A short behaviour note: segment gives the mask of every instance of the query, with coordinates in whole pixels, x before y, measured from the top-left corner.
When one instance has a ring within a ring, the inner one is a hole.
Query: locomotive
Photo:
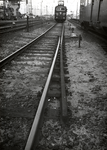
[[[83,26],[85,28],[92,28],[98,32],[106,34],[104,33],[107,33],[107,0],[80,0],[80,20],[81,26]]]
[[[64,2],[65,1],[61,0],[57,3],[59,4],[55,7],[55,18],[56,22],[59,22],[60,23],[65,21],[66,19],[67,9],[65,5],[64,7]]]

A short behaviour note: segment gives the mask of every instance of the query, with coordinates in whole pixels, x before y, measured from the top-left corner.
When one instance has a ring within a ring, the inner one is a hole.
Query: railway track
[[[27,21],[16,23],[13,21],[11,24],[3,26],[0,26],[0,34],[4,34],[10,32],[16,31],[24,29],[26,29],[28,25],[28,27],[29,28],[30,28],[34,26],[38,26],[37,27],[43,24],[45,22],[39,21],[33,21],[35,20],[31,21],[32,20],[28,21],[28,24],[27,23]],[[28,30],[28,29],[27,29],[27,30]]]
[[[1,104],[0,125],[2,133],[1,137],[2,141],[0,147],[2,149],[6,149],[10,148],[11,150],[16,149],[17,150],[23,149],[28,150],[42,147],[39,141],[39,145],[38,143],[39,136],[41,142],[43,137],[41,135],[44,128],[41,124],[45,124],[53,119],[54,123],[64,119],[65,120],[67,115],[66,96],[64,82],[63,60],[62,55],[60,56],[62,53],[63,44],[59,45],[63,42],[64,26],[62,29],[62,24],[55,25],[57,26],[51,28],[41,36],[40,36],[27,45],[20,49],[15,52],[1,61],[0,64],[1,71],[0,73],[1,91],[0,96]],[[63,100],[63,103],[60,104],[60,100]],[[60,115],[61,109],[62,111],[62,115]],[[51,144],[52,148],[55,146]],[[61,83],[60,80],[60,75],[61,77]],[[61,93],[63,94],[61,98]],[[43,118],[43,113],[45,115]],[[61,50],[61,52],[58,51]],[[63,86],[60,85],[63,84]],[[62,108],[59,107],[62,106]]]

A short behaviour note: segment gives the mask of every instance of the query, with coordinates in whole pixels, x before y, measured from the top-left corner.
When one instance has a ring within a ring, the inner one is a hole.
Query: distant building
[[[7,0],[3,1],[4,0],[0,0],[0,6],[2,10],[3,8],[3,19],[12,19],[12,16],[14,20],[16,17],[16,19],[20,17],[20,11],[19,13],[20,3],[15,1],[11,1],[11,2]],[[0,15],[2,15],[1,13]]]

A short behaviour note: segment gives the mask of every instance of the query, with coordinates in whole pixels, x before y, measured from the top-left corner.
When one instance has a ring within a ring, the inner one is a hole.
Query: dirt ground
[[[78,30],[79,29],[75,27],[75,29],[74,33],[77,35],[81,34],[82,36],[81,46],[79,49],[78,44],[78,39],[74,38],[76,39],[71,38],[71,33],[69,32],[69,28],[67,25],[65,33],[67,38],[65,47],[66,49],[67,61],[69,74],[68,76],[70,80],[70,82],[67,86],[69,95],[67,97],[69,110],[72,112],[72,119],[74,120],[70,127],[70,129],[75,134],[71,138],[77,137],[77,142],[78,144],[71,149],[74,150],[78,150],[82,149],[87,150],[93,149],[91,150],[107,150],[107,52],[106,52],[101,48],[100,44],[96,38],[91,35],[88,35],[86,32]]]

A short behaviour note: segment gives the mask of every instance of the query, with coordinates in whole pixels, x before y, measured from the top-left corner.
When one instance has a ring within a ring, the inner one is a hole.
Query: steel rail
[[[26,25],[27,26],[24,22],[24,24],[19,24],[21,25],[16,24],[18,25],[15,25],[11,26],[13,25],[6,27],[2,28],[4,27],[0,28],[0,34],[8,33],[9,32],[16,31],[24,29],[26,29]],[[38,23],[34,22],[29,22],[29,28],[33,27],[36,23],[36,26],[41,25],[37,22]],[[41,24],[42,24],[42,23],[41,22]]]
[[[57,24],[55,24],[52,26],[47,30],[39,36],[36,38],[32,40],[32,41],[20,48],[19,49],[8,56],[0,61],[0,69],[6,64],[10,61],[14,59],[14,58],[20,54],[28,48],[33,44],[39,40],[41,37],[42,39],[42,35],[43,36],[55,26]]]
[[[14,22],[16,26],[18,25],[25,24],[26,26],[26,19],[24,20],[22,20],[18,21],[20,20],[14,21],[16,20],[11,21],[13,20],[9,21],[1,21],[0,24],[0,30],[3,26],[3,28],[10,26],[8,27],[11,27],[13,23]],[[32,20],[29,19],[29,23],[40,23],[45,21],[39,20],[34,20],[30,19]]]
[[[67,120],[67,102],[66,93],[65,88],[66,90],[65,85],[64,73],[63,58],[63,51],[64,37],[64,26],[63,24],[63,28],[62,32],[63,30],[61,38],[61,43],[60,58],[60,69],[61,83],[61,108],[62,112],[61,110],[62,114],[62,118],[64,122],[65,121]]]
[[[34,149],[32,147],[35,141],[34,141],[37,134],[38,129],[40,122],[40,120],[41,116],[45,101],[48,90],[52,75],[56,60],[59,49],[60,43],[60,36],[59,38],[55,54],[53,60],[52,65],[50,69],[48,77],[43,91],[40,101],[36,114],[34,120],[30,133],[25,147],[25,150],[30,150]]]
[[[25,25],[20,25],[22,26],[16,26],[11,28],[11,27],[7,29],[4,31],[0,32],[0,34],[8,33],[14,31],[12,32],[20,30],[27,28],[26,27]],[[30,25],[29,27],[31,27]]]

